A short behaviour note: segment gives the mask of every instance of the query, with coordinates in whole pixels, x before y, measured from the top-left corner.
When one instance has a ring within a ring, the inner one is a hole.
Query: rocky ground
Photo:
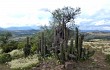
[[[40,63],[40,64],[35,67],[32,68],[32,70],[110,70],[110,66],[105,60],[105,55],[99,51],[98,51],[96,52],[95,52],[94,56],[90,58],[90,59],[83,62],[76,62],[70,61],[65,63],[65,65],[56,64],[56,62],[53,58],[53,61],[52,59],[48,61],[44,61]]]

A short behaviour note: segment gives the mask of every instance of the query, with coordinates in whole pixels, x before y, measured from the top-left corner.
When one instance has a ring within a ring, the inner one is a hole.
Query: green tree
[[[76,15],[80,14],[80,8],[75,8],[69,7],[65,7],[61,9],[57,9],[52,12],[52,19],[53,23],[58,24],[59,25],[63,23],[61,22],[67,23],[71,21],[69,20],[74,20],[76,16]]]
[[[50,21],[50,26],[45,26],[41,27],[41,28],[45,35],[47,44],[48,47],[52,46],[52,44],[54,37],[53,39],[54,32],[54,28],[59,25],[62,24],[63,21],[65,25],[67,23],[71,21],[69,20],[74,20],[76,16],[76,15],[80,14],[80,8],[79,8],[65,7],[61,9],[57,9],[52,12],[50,12],[52,15],[52,21]],[[69,25],[69,28],[71,28],[75,25]],[[39,33],[38,36],[40,35]],[[72,32],[73,32],[73,31],[72,30]]]
[[[12,51],[12,50],[17,48],[18,43],[15,41],[10,40],[10,39],[12,36],[11,32],[4,32],[0,34],[0,46],[3,50],[3,52],[7,52],[5,53]]]
[[[11,32],[3,32],[0,37],[0,42],[1,40],[2,44],[6,44],[9,40],[10,36],[11,38],[12,36]]]

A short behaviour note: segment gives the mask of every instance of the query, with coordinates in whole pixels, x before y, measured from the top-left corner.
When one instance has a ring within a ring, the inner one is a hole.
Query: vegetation
[[[20,58],[24,56],[23,50],[21,48],[20,50],[16,49],[17,50],[14,50],[8,53],[11,55],[12,59],[15,59]]]
[[[88,50],[82,47],[82,46],[84,35],[80,34],[78,28],[79,27],[75,27],[74,33],[72,37],[70,36],[71,28],[69,28],[65,25],[69,22],[71,21],[69,20],[74,20],[75,16],[80,13],[80,8],[75,9],[70,7],[63,7],[65,8],[55,10],[52,14],[53,14],[53,22],[55,23],[59,23],[57,24],[56,24],[53,31],[54,31],[53,40],[54,38],[52,45],[52,47],[51,47],[55,55],[58,59],[59,60],[63,63],[68,60],[72,59],[77,61],[81,59],[86,59],[93,55],[94,53],[94,51],[91,51],[91,52]],[[45,40],[44,33],[42,33],[40,45],[41,45],[41,56],[43,53],[43,57],[45,55],[48,50],[49,49],[44,49],[47,48],[46,45]],[[71,40],[71,44],[69,46],[68,43],[69,39]],[[75,41],[74,45],[73,42],[73,41]],[[71,25],[70,27],[72,27]]]
[[[9,32],[5,32],[0,34],[0,63],[5,63],[9,65],[11,69],[18,70],[26,70],[32,68],[33,66],[37,66],[37,64],[42,65],[46,60],[48,63],[48,60],[50,64],[54,62],[56,65],[57,67],[59,63],[64,65],[64,68],[67,68],[68,65],[65,64],[70,61],[77,64],[74,65],[81,65],[76,63],[82,63],[91,60],[91,65],[94,64],[94,65],[98,62],[95,59],[97,52],[101,52],[101,56],[102,54],[106,54],[106,57],[105,57],[108,62],[110,62],[110,52],[108,48],[110,46],[109,42],[105,44],[103,41],[103,39],[100,39],[102,37],[101,34],[99,39],[98,35],[99,34],[93,35],[93,33],[81,33],[77,25],[74,25],[74,20],[79,13],[80,15],[80,8],[63,7],[65,8],[55,10],[51,13],[52,15],[52,21],[50,22],[51,24],[50,26],[46,26],[42,27],[42,30],[35,35],[31,34],[31,36],[27,35],[27,34],[23,37],[19,39],[15,39],[15,36]],[[106,35],[107,39],[109,36],[110,35]],[[72,23],[70,24],[68,26],[68,23]],[[105,39],[105,35],[103,36]]]
[[[23,49],[25,57],[26,57],[30,54],[31,48],[30,42],[29,41],[29,37],[27,37],[27,43],[25,45],[24,49]]]
[[[31,55],[25,58],[23,58],[15,59],[10,62],[7,63],[11,66],[10,68],[14,70],[22,70],[26,69],[26,70],[34,66],[36,66],[37,63],[39,63],[37,55],[36,54],[32,56]]]
[[[3,53],[5,54],[0,54],[0,63],[5,63],[11,61],[12,58],[11,58],[10,54]]]

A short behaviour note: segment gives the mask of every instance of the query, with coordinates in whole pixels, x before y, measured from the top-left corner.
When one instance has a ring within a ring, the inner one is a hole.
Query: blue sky
[[[49,9],[51,11],[55,10],[55,9],[64,7],[65,6],[70,6],[74,8],[76,7],[80,7],[81,9],[81,13],[75,20],[75,24],[79,25],[80,29],[84,29],[84,30],[86,29],[91,30],[89,29],[106,30],[110,30],[110,0],[0,0],[0,27],[5,27],[3,28],[14,26],[35,26],[44,25],[48,25],[48,24],[50,20],[51,15],[50,13],[45,11],[45,9]]]

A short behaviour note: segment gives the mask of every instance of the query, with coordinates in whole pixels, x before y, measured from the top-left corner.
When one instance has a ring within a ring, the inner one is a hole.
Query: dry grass
[[[15,59],[10,62],[8,62],[8,63],[10,67],[10,68],[16,70],[14,69],[18,70],[20,70],[24,69],[22,70],[30,68],[35,65],[39,62],[38,59],[37,55],[32,55],[34,56],[31,56],[24,58]]]
[[[92,48],[96,50],[97,51],[98,50],[102,51],[102,53],[106,54],[110,54],[110,41],[106,41],[100,40],[99,41],[93,42],[86,42],[82,43],[84,44],[84,47],[88,48]]]

